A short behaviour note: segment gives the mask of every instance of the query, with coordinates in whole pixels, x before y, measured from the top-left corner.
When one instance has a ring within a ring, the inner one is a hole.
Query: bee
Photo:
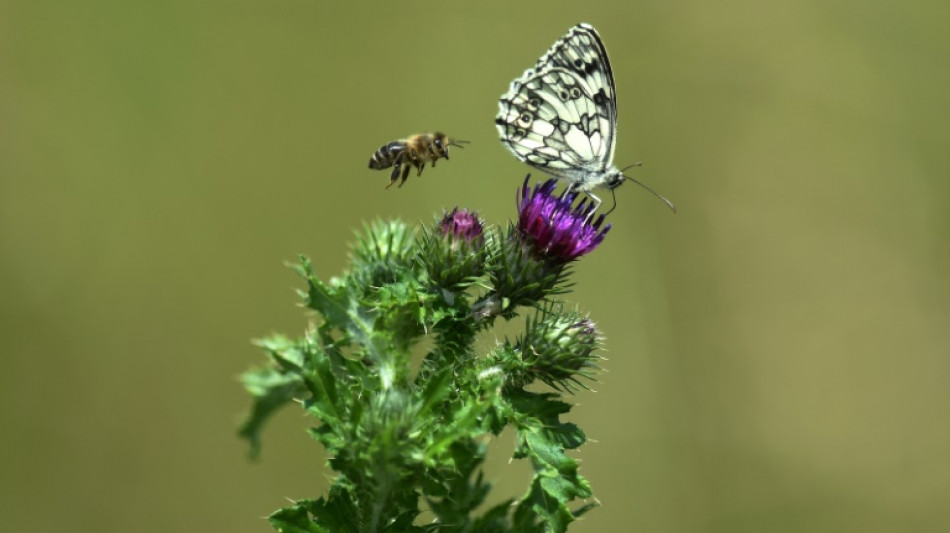
[[[440,132],[413,135],[407,138],[391,142],[382,146],[374,153],[369,162],[369,168],[379,170],[393,167],[388,188],[401,179],[399,187],[403,185],[407,179],[411,167],[415,167],[419,176],[428,160],[434,166],[439,158],[449,159],[449,146],[455,146],[461,148],[470,141],[457,140],[450,138]]]

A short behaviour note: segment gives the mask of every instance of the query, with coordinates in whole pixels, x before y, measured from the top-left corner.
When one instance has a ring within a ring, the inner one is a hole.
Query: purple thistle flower
[[[452,211],[445,214],[439,224],[439,227],[443,235],[450,236],[463,239],[469,242],[483,240],[484,228],[476,213],[456,207]]]
[[[531,192],[527,177],[518,198],[519,216],[517,227],[520,234],[525,237],[539,255],[554,258],[565,263],[591,252],[599,245],[610,228],[610,224],[603,226],[605,215],[591,219],[596,206],[586,199],[573,206],[577,193],[562,192],[559,196],[554,194],[557,181],[552,179],[534,187]]]

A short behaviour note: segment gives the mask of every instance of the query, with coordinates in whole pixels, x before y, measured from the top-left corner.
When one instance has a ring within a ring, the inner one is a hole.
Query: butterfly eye
[[[576,99],[580,97],[581,96],[581,92],[579,88],[575,86],[576,87],[572,87],[570,91],[570,95],[572,99]]]
[[[533,120],[533,116],[529,113],[522,113],[518,120],[519,124],[525,127],[529,127]]]
[[[530,110],[535,111],[539,108],[540,104],[540,102],[537,98],[533,98],[528,101],[527,106]]]
[[[520,140],[525,137],[527,133],[526,130],[525,130],[521,128],[517,128],[512,136],[512,140],[516,141]]]
[[[562,89],[558,91],[558,96],[562,101],[566,101],[568,100],[570,95],[569,95],[567,91],[566,91]]]

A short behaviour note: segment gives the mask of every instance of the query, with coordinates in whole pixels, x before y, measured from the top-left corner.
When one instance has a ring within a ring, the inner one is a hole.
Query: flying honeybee
[[[374,153],[369,162],[369,168],[379,170],[393,167],[388,188],[401,179],[399,187],[406,181],[411,167],[415,167],[419,176],[428,160],[434,166],[439,158],[449,159],[449,146],[455,146],[461,148],[466,141],[453,139],[440,132],[413,135],[405,139],[394,141],[382,146]]]

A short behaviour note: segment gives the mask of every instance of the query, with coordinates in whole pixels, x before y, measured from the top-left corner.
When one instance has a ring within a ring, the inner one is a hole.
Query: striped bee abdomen
[[[402,140],[391,142],[379,148],[371,157],[369,163],[369,168],[379,170],[391,167],[395,164],[398,156],[406,150],[406,142]]]

